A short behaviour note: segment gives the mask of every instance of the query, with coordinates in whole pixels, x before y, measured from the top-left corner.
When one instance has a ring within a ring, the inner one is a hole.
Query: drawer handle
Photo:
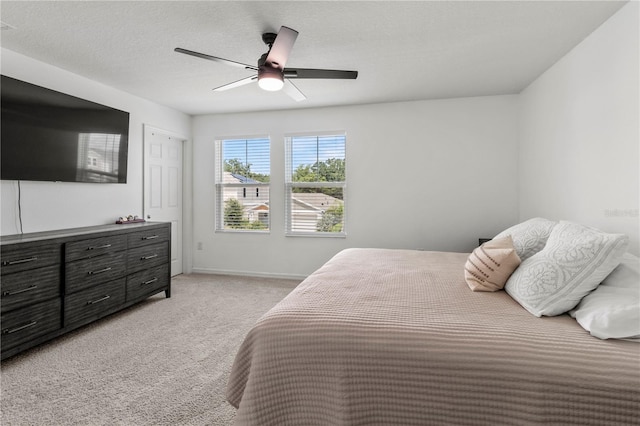
[[[103,244],[105,245],[97,246],[91,246],[87,248],[87,250],[91,250],[102,249],[109,248],[113,245],[111,244]]]
[[[37,323],[37,321],[33,321],[29,323],[12,329],[10,328],[9,328],[2,330],[2,334],[11,334],[25,329],[31,327],[35,326]]]
[[[35,257],[29,257],[31,258],[27,258],[13,261],[6,261],[2,262],[2,265],[5,266],[20,264],[30,262],[35,261],[39,258]]]
[[[152,236],[148,236],[142,237],[142,240],[149,240],[159,238],[159,235],[150,235]]]
[[[110,267],[108,267],[103,269],[95,271],[90,271],[89,270],[88,275],[96,275],[102,273],[107,272],[113,269]]]
[[[148,260],[158,257],[158,254],[152,254],[154,255],[146,256],[142,256],[140,260]]]
[[[90,301],[87,302],[87,305],[90,305],[102,302],[110,298],[110,295],[106,295],[96,300]]]
[[[159,278],[155,277],[152,279],[141,283],[141,286],[143,286],[151,284],[158,281],[158,279]]]
[[[9,296],[18,294],[34,290],[37,288],[37,285],[33,285],[31,286],[20,290],[10,291],[4,291],[2,294],[2,296]]]

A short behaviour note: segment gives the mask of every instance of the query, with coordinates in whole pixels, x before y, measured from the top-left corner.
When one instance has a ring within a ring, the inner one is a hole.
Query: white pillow
[[[593,228],[561,220],[553,229],[544,249],[526,260],[513,273],[505,285],[506,292],[532,314],[539,317],[543,315],[550,316],[559,315],[572,309],[608,275],[620,262],[628,246],[628,236],[621,234],[608,234]]]
[[[580,325],[592,335],[602,339],[632,339],[640,343],[640,258],[627,252],[623,258],[621,264],[592,292],[582,299],[578,306],[569,314],[576,319]]]
[[[502,238],[508,235],[511,236],[517,253],[522,262],[543,249],[553,228],[558,222],[539,217],[533,218],[513,226],[499,233],[494,239]]]

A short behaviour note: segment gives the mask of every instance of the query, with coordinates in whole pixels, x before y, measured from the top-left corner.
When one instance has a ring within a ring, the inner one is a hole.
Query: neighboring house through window
[[[119,167],[121,140],[123,135],[115,134],[93,133],[81,133],[78,135],[77,168],[77,179],[95,182],[112,182],[117,181]]]
[[[346,178],[346,138],[344,134],[289,136],[285,139],[286,155],[286,235],[331,236],[345,236],[345,200]]]
[[[255,138],[251,139],[226,139],[216,140],[216,231],[268,231],[270,227],[269,205],[270,165],[270,140],[266,138]]]

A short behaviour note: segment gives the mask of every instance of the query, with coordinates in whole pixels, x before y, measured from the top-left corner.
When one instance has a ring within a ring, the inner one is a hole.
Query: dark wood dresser
[[[163,290],[168,298],[171,294],[170,267],[171,227],[169,223],[136,223],[132,224],[87,227],[0,237],[1,249],[1,320],[1,359],[6,358],[139,302]]]

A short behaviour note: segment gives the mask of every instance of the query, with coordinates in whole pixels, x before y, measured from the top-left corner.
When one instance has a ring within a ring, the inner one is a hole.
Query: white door
[[[144,216],[147,221],[156,222],[171,222],[171,275],[174,276],[182,273],[182,191],[183,178],[182,174],[183,156],[183,139],[162,130],[145,125],[144,134]]]

